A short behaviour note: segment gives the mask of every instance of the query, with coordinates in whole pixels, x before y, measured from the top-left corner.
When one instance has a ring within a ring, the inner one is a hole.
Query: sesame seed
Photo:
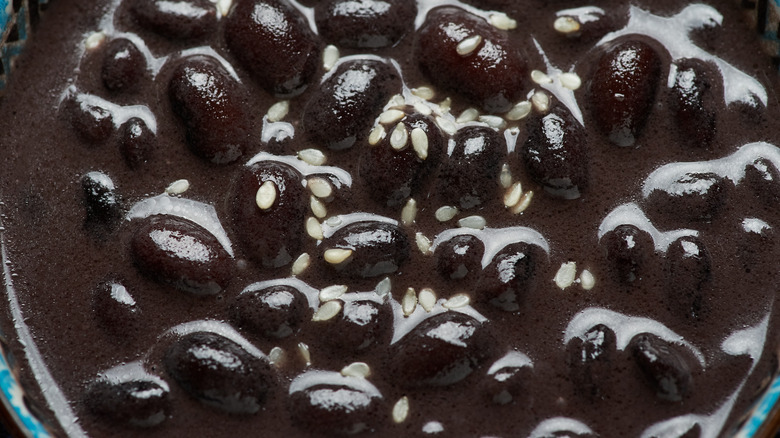
[[[299,354],[304,361],[307,366],[309,366],[312,364],[310,350],[307,344],[303,343],[304,342],[299,342],[297,345]]]
[[[474,52],[477,48],[482,42],[482,37],[479,35],[474,35],[463,40],[457,45],[456,50],[457,53],[462,56],[467,56]]]
[[[418,157],[422,160],[426,160],[428,156],[428,145],[429,147],[428,137],[426,133],[422,128],[417,127],[412,130],[411,135],[412,146],[416,153]]]
[[[456,123],[462,124],[474,121],[479,117],[479,111],[475,108],[471,107],[463,111],[456,119]]]
[[[420,291],[418,298],[419,303],[423,308],[426,312],[430,313],[434,307],[437,299],[435,293],[431,288],[425,288]]]
[[[580,281],[581,287],[585,290],[592,290],[595,285],[595,278],[589,270],[585,269],[580,273]]]
[[[458,214],[458,210],[456,207],[448,206],[443,206],[436,210],[435,217],[438,221],[442,222],[446,222],[454,218]]]
[[[391,134],[390,139],[390,144],[392,148],[396,150],[400,150],[404,148],[408,142],[409,134],[404,124],[399,122]]]
[[[282,362],[284,354],[284,350],[277,346],[271,349],[268,354],[268,359],[271,364],[276,365],[280,364]]]
[[[476,215],[463,218],[458,221],[458,225],[463,228],[480,229],[478,230],[484,229],[486,225],[486,221],[484,217]]]
[[[301,275],[310,266],[311,262],[311,256],[307,253],[303,253],[296,259],[292,266],[292,275],[297,276]]]
[[[406,113],[403,111],[395,109],[390,109],[380,114],[379,118],[379,122],[383,124],[391,124],[399,121],[405,117]]]
[[[505,114],[505,118],[508,120],[513,121],[521,120],[530,114],[532,107],[531,102],[527,101],[523,101],[516,104],[510,111]]]
[[[92,50],[96,49],[102,45],[106,38],[106,34],[101,31],[91,33],[86,39],[85,42],[85,48],[88,50]]]
[[[342,224],[342,219],[338,216],[334,216],[329,218],[324,222],[329,226],[332,227],[337,227]]]
[[[370,145],[373,146],[379,143],[386,135],[385,129],[382,125],[378,125],[370,132],[368,140]]]
[[[402,299],[402,310],[404,315],[407,316],[411,315],[415,311],[417,304],[418,300],[414,289],[410,287],[406,291]]]
[[[502,117],[490,115],[482,115],[477,119],[481,122],[486,124],[490,127],[496,129],[503,129],[506,125],[506,121]]]
[[[571,72],[565,72],[567,73],[562,73],[559,77],[562,86],[568,89],[575,90],[579,89],[582,84],[581,78],[575,73]]]
[[[382,297],[386,296],[391,293],[392,285],[391,281],[389,277],[386,277],[378,283],[375,290],[378,295]]]
[[[267,120],[272,123],[278,122],[282,120],[286,117],[289,112],[289,101],[284,100],[278,102],[274,104],[268,109],[267,116]]]
[[[341,373],[343,376],[348,377],[367,378],[371,373],[370,367],[366,363],[362,362],[355,362],[342,368]]]
[[[579,31],[581,27],[581,25],[577,20],[572,17],[568,16],[563,16],[556,19],[553,26],[555,30],[561,33],[566,34],[570,34]]]
[[[461,308],[469,305],[470,301],[470,297],[467,294],[461,293],[453,296],[444,302],[442,306],[448,309],[452,309]]]
[[[421,102],[416,102],[413,106],[416,112],[423,115],[427,116],[432,114],[432,109],[427,105]]]
[[[448,97],[439,103],[440,111],[443,113],[450,111],[451,107],[452,101],[450,97]]]
[[[164,191],[169,195],[176,195],[181,194],[185,192],[189,189],[190,185],[189,181],[185,179],[179,179],[170,184]]]
[[[319,198],[327,198],[331,196],[333,192],[333,188],[329,181],[323,178],[319,177],[312,177],[308,179],[307,185],[309,189],[313,194]]]
[[[516,205],[511,208],[511,212],[514,214],[519,214],[525,211],[529,206],[533,197],[534,193],[533,191],[528,191],[523,194],[520,200]]]
[[[412,94],[425,100],[431,100],[435,95],[434,91],[431,87],[425,86],[414,88],[410,90]]]
[[[297,158],[311,165],[320,166],[326,163],[327,159],[326,155],[318,149],[311,148],[307,149],[303,149],[297,153]]]
[[[341,301],[337,300],[329,301],[322,304],[313,315],[312,320],[316,322],[326,321],[331,319],[338,315],[341,311],[342,305]]]
[[[517,25],[516,20],[512,19],[504,13],[500,12],[490,14],[489,19],[490,24],[498,29],[503,30],[511,30],[516,29]]]
[[[324,252],[324,257],[325,261],[333,265],[336,265],[342,263],[351,257],[353,253],[353,250],[349,249],[333,248],[335,249],[329,249]]]
[[[541,91],[537,91],[532,95],[531,101],[535,109],[541,113],[545,113],[549,110],[550,100],[549,96],[545,93]]]
[[[232,5],[233,1],[231,0],[217,0],[216,5],[217,9],[221,16],[225,17],[226,16],[227,16]]]
[[[576,273],[576,262],[566,262],[568,263],[563,263],[555,275],[554,280],[555,284],[562,290],[563,290],[572,285],[575,279]]]
[[[271,208],[275,202],[277,195],[277,190],[276,186],[274,182],[269,180],[263,183],[258,189],[256,193],[256,203],[258,207],[262,210],[267,210]]]
[[[332,45],[327,45],[323,51],[322,59],[323,63],[323,67],[325,71],[330,71],[335,65],[340,57],[340,51],[336,46]]]
[[[402,224],[408,226],[412,225],[415,221],[418,210],[416,201],[412,198],[410,198],[405,205],[402,210],[401,218]]]
[[[393,96],[392,96],[388,102],[388,105],[392,107],[394,106],[397,107],[402,107],[406,105],[406,103],[405,99],[402,95],[398,94],[397,94]]]
[[[506,189],[510,187],[512,183],[512,176],[511,171],[508,164],[504,163],[501,170],[499,178],[501,186]]]
[[[327,209],[324,203],[315,196],[311,194],[310,199],[310,208],[312,212],[318,219],[322,219],[327,216]]]
[[[531,73],[531,77],[534,82],[538,84],[549,84],[553,82],[552,78],[551,78],[545,73],[539,70],[533,70]]]
[[[438,116],[435,120],[440,129],[449,135],[454,135],[457,130],[457,125],[450,120],[440,116]]]
[[[403,396],[397,401],[393,407],[392,412],[392,418],[395,424],[399,424],[405,422],[408,416],[410,408],[409,401],[407,396]]]
[[[316,240],[323,240],[324,238],[323,230],[321,225],[317,219],[313,217],[309,217],[306,221],[305,225],[307,233],[309,236]]]
[[[320,290],[318,297],[321,302],[326,302],[338,299],[346,293],[349,288],[345,285],[331,285]]]
[[[507,190],[504,196],[504,203],[506,207],[512,207],[516,205],[520,201],[522,194],[522,186],[520,182],[516,182]]]
[[[422,233],[418,231],[415,235],[416,244],[423,255],[428,255],[432,254],[431,247],[431,240]]]

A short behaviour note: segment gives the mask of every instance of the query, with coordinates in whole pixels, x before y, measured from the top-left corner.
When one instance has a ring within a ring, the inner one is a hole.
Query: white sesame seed
[[[423,115],[427,116],[432,114],[432,109],[427,105],[421,102],[416,102],[413,106],[416,112]]]
[[[404,315],[407,316],[411,315],[415,311],[418,301],[417,296],[414,289],[410,287],[405,293],[402,299],[402,310]]]
[[[297,158],[311,165],[320,166],[326,163],[327,159],[326,155],[318,149],[311,148],[307,149],[303,149],[297,153]]]
[[[321,225],[317,219],[313,217],[310,217],[306,220],[305,227],[308,235],[312,238],[316,240],[324,240],[324,234]]]
[[[297,345],[299,354],[304,361],[307,366],[309,366],[312,364],[311,357],[310,349],[309,349],[308,345],[300,341]]]
[[[416,201],[412,198],[410,198],[405,205],[402,210],[401,219],[403,225],[410,226],[415,222],[418,209]]]
[[[292,275],[297,276],[301,275],[310,266],[311,262],[311,256],[307,253],[303,253],[296,259],[292,266]]]
[[[510,111],[505,114],[505,118],[508,120],[513,121],[521,120],[530,114],[532,107],[531,102],[527,101],[523,101],[516,104]]]
[[[455,123],[444,117],[438,116],[435,120],[440,129],[449,135],[454,135],[457,131],[457,127]]]
[[[422,160],[426,160],[428,156],[428,150],[429,144],[428,137],[426,133],[422,128],[417,127],[412,130],[411,135],[412,146],[416,153],[418,157]]]
[[[472,107],[465,110],[456,118],[456,123],[462,124],[474,121],[479,117],[479,111],[475,108]]]
[[[389,277],[386,277],[378,283],[375,289],[376,293],[381,297],[387,296],[391,292],[392,286],[391,281]]]
[[[406,146],[408,142],[409,134],[404,124],[402,123],[398,123],[395,128],[392,132],[390,138],[390,144],[393,149],[397,150],[401,150]]]
[[[190,184],[188,180],[184,179],[180,179],[175,181],[168,186],[164,191],[169,195],[176,195],[181,194],[185,192],[190,188]]]
[[[531,102],[536,110],[542,113],[546,113],[549,110],[550,100],[549,96],[545,93],[541,91],[536,91],[531,98]]]
[[[516,20],[512,19],[504,13],[500,12],[490,14],[489,19],[490,24],[498,29],[503,30],[511,30],[516,29],[517,25]]]
[[[581,287],[585,290],[591,290],[595,285],[595,278],[589,270],[585,269],[580,273],[580,281]]]
[[[330,197],[333,193],[333,188],[330,182],[323,178],[319,177],[312,177],[307,180],[307,185],[309,189],[313,194],[319,198],[326,198]]]
[[[88,50],[92,50],[96,49],[102,45],[106,38],[106,34],[101,31],[91,33],[86,39],[85,42],[85,48]]]
[[[478,117],[479,121],[486,124],[490,127],[496,129],[502,129],[506,127],[506,121],[502,117],[490,115],[482,115]]]
[[[312,320],[313,321],[317,322],[330,320],[339,314],[342,308],[342,303],[338,300],[331,300],[333,301],[328,301],[322,304],[313,315]]]
[[[442,306],[448,309],[452,309],[461,308],[467,306],[470,302],[470,297],[466,294],[460,293],[453,296],[444,302]]]
[[[428,255],[432,254],[431,247],[431,240],[422,233],[418,231],[415,235],[416,244],[423,255]]]
[[[562,73],[559,77],[562,86],[568,89],[575,90],[579,89],[582,84],[581,78],[575,73],[571,72],[565,72],[567,73]]]
[[[274,182],[269,180],[263,183],[258,189],[256,193],[256,203],[258,207],[262,210],[267,210],[271,208],[275,202],[277,195],[277,190],[276,186]]]
[[[346,293],[349,288],[345,285],[331,285],[320,290],[318,297],[321,302],[326,302],[338,299]]]
[[[337,227],[341,225],[343,221],[342,220],[339,216],[335,216],[328,218],[325,222],[328,226],[333,227]]]
[[[405,117],[406,113],[403,111],[395,109],[390,109],[380,114],[379,118],[379,122],[383,124],[391,124],[399,121]]]
[[[315,196],[311,194],[310,199],[310,208],[312,212],[318,219],[324,219],[327,215],[327,209],[324,203]]]
[[[539,70],[532,70],[531,75],[532,80],[536,83],[539,84],[549,84],[553,82],[552,78],[551,78],[545,73]]]
[[[501,186],[506,189],[510,187],[512,183],[512,176],[511,171],[508,164],[504,163],[501,170],[499,178]]]
[[[348,249],[335,248],[326,250],[323,255],[326,262],[335,265],[342,263],[351,257],[354,250]]]
[[[268,354],[268,359],[271,364],[276,365],[280,364],[282,362],[284,355],[284,350],[277,346],[271,349]]]
[[[504,203],[506,207],[512,207],[516,205],[520,201],[522,194],[522,186],[520,182],[516,182],[507,190],[504,196]]]
[[[355,362],[342,368],[341,373],[343,376],[348,377],[367,378],[371,373],[370,367],[366,363],[362,362]]]
[[[267,116],[267,120],[272,123],[278,122],[282,120],[286,117],[289,112],[289,101],[284,100],[278,102],[274,104],[268,109]]]
[[[520,200],[516,205],[511,208],[511,212],[514,214],[519,214],[525,211],[529,206],[531,202],[534,195],[534,191],[528,191],[523,194]]]
[[[233,1],[231,0],[217,0],[216,2],[216,6],[218,11],[220,15],[224,17],[228,15],[230,8],[232,5]]]
[[[426,312],[430,313],[434,307],[437,299],[435,293],[432,289],[428,288],[423,288],[420,292],[418,298],[419,303],[423,308]]]
[[[388,105],[392,107],[402,107],[406,105],[406,103],[405,99],[402,95],[398,94],[397,94],[393,96],[392,96],[388,102]]]
[[[568,34],[576,32],[580,30],[581,24],[577,20],[572,17],[568,16],[563,16],[557,18],[554,23],[554,29],[559,32],[564,34]]]
[[[386,132],[384,127],[380,124],[373,128],[370,134],[368,139],[369,145],[373,146],[377,144],[386,136]]]
[[[482,37],[479,35],[474,35],[463,40],[457,45],[456,50],[457,53],[462,56],[466,56],[474,52],[482,42]]]
[[[435,95],[434,91],[431,87],[425,86],[414,88],[410,90],[412,94],[425,100],[431,100]]]
[[[446,222],[454,218],[458,214],[458,210],[456,207],[448,206],[443,206],[436,210],[435,217],[438,221],[442,222]]]
[[[463,218],[458,221],[458,225],[463,228],[480,229],[478,230],[484,229],[486,225],[486,221],[484,217],[476,215],[470,216]]]
[[[563,263],[557,272],[554,278],[555,284],[562,290],[563,290],[572,285],[575,279],[577,267],[575,262],[566,262],[568,263]]]
[[[335,65],[340,57],[340,51],[336,46],[332,45],[327,45],[323,51],[322,59],[323,63],[323,67],[325,71],[330,71]]]
[[[446,113],[446,112],[450,111],[451,107],[452,101],[450,97],[447,97],[442,101],[438,104],[442,113]]]
[[[392,418],[395,424],[399,424],[405,422],[408,416],[410,409],[409,401],[407,396],[404,396],[398,400],[393,407],[392,412]]]

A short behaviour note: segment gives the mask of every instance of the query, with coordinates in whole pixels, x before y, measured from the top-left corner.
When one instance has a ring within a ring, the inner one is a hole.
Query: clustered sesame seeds
[[[583,269],[577,278],[577,267],[576,262],[571,261],[569,262],[563,263],[557,272],[553,280],[562,291],[578,282],[585,291],[593,289],[595,286],[595,278],[591,272],[587,269]]]

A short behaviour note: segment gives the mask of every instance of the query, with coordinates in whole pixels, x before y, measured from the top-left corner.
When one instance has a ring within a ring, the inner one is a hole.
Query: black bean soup
[[[730,435],[774,374],[780,339],[776,274],[780,268],[780,141],[779,77],[735,0],[678,1],[484,0],[443,1],[421,0],[130,0],[96,1],[56,0],[44,16],[0,104],[2,231],[5,290],[3,326],[30,396],[56,435],[172,437],[442,436],[451,437],[713,437]]]

